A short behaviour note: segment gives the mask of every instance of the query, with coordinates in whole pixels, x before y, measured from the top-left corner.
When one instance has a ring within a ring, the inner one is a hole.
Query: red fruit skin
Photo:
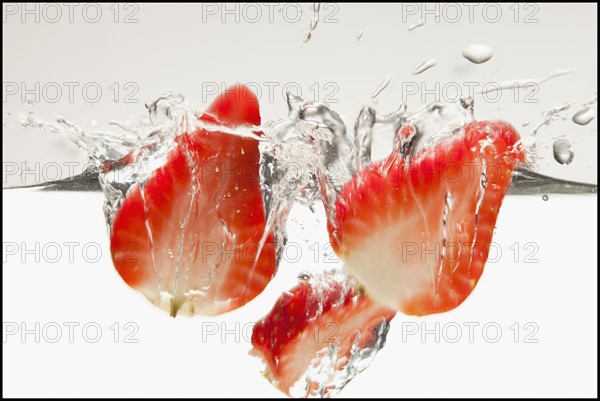
[[[266,227],[265,214],[259,179],[260,153],[256,139],[202,129],[189,133],[183,133],[174,140],[176,144],[163,166],[158,168],[144,185],[132,187],[113,221],[111,237],[111,252],[116,270],[128,285],[139,290],[154,303],[170,312],[174,317],[177,313],[215,315],[240,307],[260,293],[276,272],[273,233],[265,233]],[[234,127],[244,124],[260,124],[257,99],[246,87],[236,86],[217,99],[201,119],[206,122]]]
[[[394,151],[387,160],[376,163],[361,171],[343,188],[336,202],[335,219],[329,226],[330,238],[335,251],[373,299],[408,315],[424,315],[448,311],[460,305],[473,290],[483,271],[499,210],[517,164],[526,160],[518,133],[508,123],[483,121],[468,124],[461,133],[440,140],[434,145],[421,151],[408,161]],[[483,183],[481,177],[485,168],[486,178]]]

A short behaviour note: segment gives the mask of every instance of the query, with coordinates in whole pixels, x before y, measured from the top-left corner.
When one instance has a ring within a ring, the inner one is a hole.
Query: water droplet
[[[384,79],[374,92],[371,95],[372,99],[374,99],[385,89],[386,89],[390,82],[390,75],[386,75]]]
[[[318,16],[315,16],[311,21],[310,25],[310,29],[311,31],[315,29],[317,27],[319,19],[318,20]]]
[[[527,127],[530,123],[531,122],[523,122],[522,125],[523,127]]]
[[[589,107],[585,107],[585,108],[575,113],[572,117],[572,121],[577,124],[580,125],[586,125],[592,121],[595,117],[595,113],[594,110]]]
[[[238,214],[241,212],[240,209],[237,209],[236,212]]]
[[[303,41],[303,43],[308,43],[306,42],[310,41],[310,40],[312,36],[312,34],[309,30],[309,32],[307,32]]]
[[[541,127],[548,126],[554,121],[560,118],[562,113],[569,109],[572,103],[568,102],[561,106],[554,107],[547,111],[542,114],[543,120],[542,122],[538,124],[532,132],[532,135],[535,136]]]
[[[415,29],[424,25],[425,24],[425,20],[421,19],[419,19],[416,23],[412,24],[408,27],[408,30],[409,32],[414,30]]]
[[[218,165],[215,169],[215,173],[216,171],[218,174],[219,170],[219,168]]]
[[[412,73],[414,75],[418,75],[433,67],[437,64],[436,60],[432,58],[424,62],[415,69]]]
[[[573,151],[571,149],[571,144],[565,139],[559,139],[554,142],[553,147],[554,157],[556,161],[562,165],[568,165],[573,161],[574,155]]]
[[[227,197],[231,197],[231,193],[229,191],[227,194]]]
[[[545,193],[542,197],[543,201],[547,201],[549,200],[549,196],[546,194]]]
[[[483,44],[473,44],[468,46],[464,49],[462,53],[465,58],[473,63],[478,64],[484,63],[491,59],[493,55],[492,49],[488,46]]]
[[[358,42],[362,37],[363,35],[363,31],[361,31],[363,30],[359,31],[356,37],[356,41]]]
[[[236,191],[240,188],[236,185],[234,188]]]
[[[241,149],[241,154],[244,155],[245,153],[243,146]]]

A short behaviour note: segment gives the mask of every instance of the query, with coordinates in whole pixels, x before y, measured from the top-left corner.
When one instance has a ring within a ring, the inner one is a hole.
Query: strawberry
[[[328,226],[333,247],[348,269],[358,280],[373,299],[387,306],[411,315],[423,315],[451,310],[461,304],[472,291],[481,275],[486,261],[498,213],[516,164],[524,161],[524,153],[518,133],[507,122],[471,122],[457,133],[441,137],[412,156],[403,156],[414,132],[413,126],[405,125],[398,133],[398,145],[388,159],[371,165],[354,176],[344,187],[336,200],[335,219]]]
[[[395,315],[395,311],[375,303],[368,297],[355,290],[355,281],[339,273],[326,273],[302,282],[291,290],[282,294],[269,314],[254,326],[252,335],[253,355],[261,357],[266,365],[266,375],[276,387],[288,395],[330,395],[338,391],[358,373],[368,366],[365,360],[373,357],[384,344],[389,322]]]
[[[178,313],[214,315],[228,311],[243,305],[260,293],[275,273],[275,259],[272,233],[265,234],[265,214],[259,178],[260,153],[257,139],[201,129],[178,135],[165,163],[154,171],[149,179],[142,184],[131,187],[113,221],[110,245],[113,261],[117,271],[128,285],[140,291],[151,301],[170,312],[173,317]],[[260,124],[259,104],[254,94],[242,86],[234,86],[220,96],[200,118],[203,122],[231,127]]]

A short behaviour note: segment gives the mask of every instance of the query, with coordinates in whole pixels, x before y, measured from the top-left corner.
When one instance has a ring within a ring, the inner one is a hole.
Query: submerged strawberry
[[[323,274],[302,282],[291,290],[282,294],[269,314],[255,325],[252,334],[253,354],[262,358],[266,365],[266,375],[276,387],[288,395],[330,395],[339,390],[366,367],[377,351],[383,347],[390,321],[396,312],[377,303],[355,290],[355,282],[342,274]]]
[[[517,163],[525,160],[518,133],[509,125],[502,122],[472,122],[458,133],[440,138],[433,144],[409,158],[396,149],[388,159],[365,168],[345,185],[336,202],[335,221],[329,225],[330,237],[336,251],[347,267],[374,300],[407,314],[422,315],[447,311],[459,306],[472,291],[483,271],[499,210]],[[402,127],[399,136],[410,137],[413,126]]]
[[[260,156],[257,139],[201,129],[178,136],[165,164],[154,171],[149,180],[130,189],[112,224],[111,253],[117,271],[128,285],[140,291],[150,300],[168,311],[174,316],[178,313],[215,315],[242,306],[261,292],[275,273],[275,259],[272,233],[265,234],[265,215],[259,177],[259,164]],[[236,86],[229,89],[217,99],[200,119],[207,123],[231,127],[260,124],[259,104],[253,93],[243,86]]]

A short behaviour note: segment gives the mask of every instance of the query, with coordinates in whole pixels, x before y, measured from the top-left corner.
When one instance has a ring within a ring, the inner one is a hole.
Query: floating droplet
[[[416,75],[420,74],[433,67],[437,64],[436,60],[432,58],[424,62],[415,69],[411,74]]]
[[[574,153],[571,149],[571,144],[565,139],[559,139],[554,142],[553,147],[554,157],[556,161],[562,165],[567,165],[571,163],[574,157]]]
[[[384,79],[374,92],[371,95],[372,99],[374,99],[385,89],[386,89],[390,82],[390,76],[388,75],[386,75]]]
[[[312,34],[309,30],[309,32],[307,32],[303,41],[303,43],[308,43],[306,42],[310,41],[310,40],[312,36]]]
[[[483,44],[473,44],[468,46],[464,49],[462,53],[465,58],[475,64],[480,64],[486,62],[492,58],[493,54],[491,47]]]
[[[547,194],[544,194],[542,197],[543,201],[548,201],[549,197]]]
[[[412,31],[417,28],[423,26],[425,24],[425,20],[421,19],[419,19],[416,23],[411,25],[408,27],[408,31]]]
[[[585,107],[585,108],[575,113],[572,117],[572,121],[577,124],[580,125],[586,125],[592,121],[595,117],[595,113],[594,110],[589,107]]]
[[[362,30],[358,32],[356,39],[357,42],[361,39],[363,35],[363,31]]]

